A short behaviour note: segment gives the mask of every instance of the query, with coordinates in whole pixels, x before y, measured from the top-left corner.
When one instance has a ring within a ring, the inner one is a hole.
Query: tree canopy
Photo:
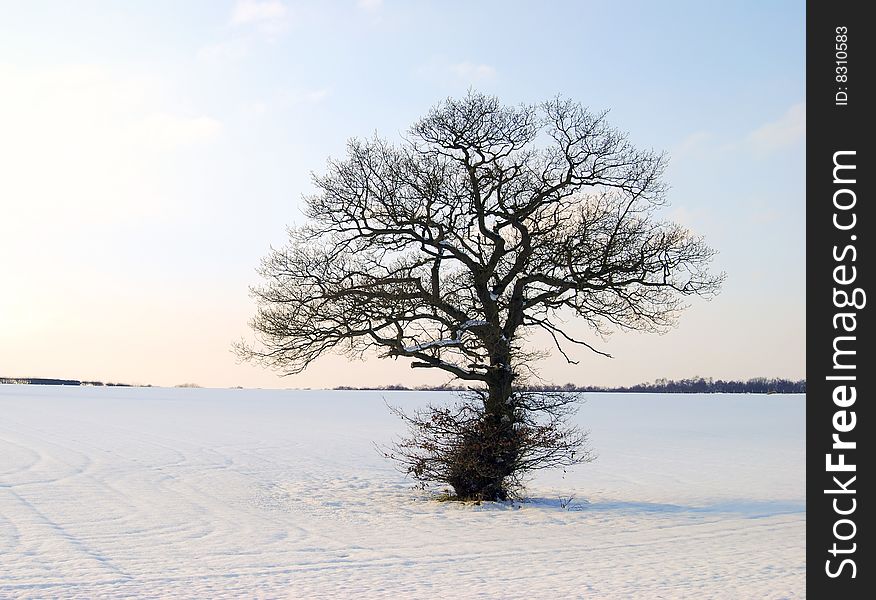
[[[461,379],[488,381],[493,347],[512,353],[523,329],[547,331],[566,357],[569,343],[599,351],[590,341],[574,338],[564,330],[564,310],[583,320],[598,334],[612,329],[661,330],[675,323],[684,296],[714,294],[722,278],[706,271],[713,251],[682,226],[655,218],[655,211],[665,203],[665,154],[633,148],[627,137],[607,124],[604,112],[594,114],[575,102],[558,98],[536,106],[502,106],[496,98],[474,93],[460,100],[447,99],[414,125],[401,145],[378,139],[349,141],[347,158],[329,161],[326,173],[313,178],[318,192],[306,198],[307,225],[290,230],[290,244],[271,252],[260,268],[265,284],[253,290],[259,305],[253,325],[262,345],[248,348],[248,355],[287,373],[297,373],[329,349],[356,355],[375,348],[384,356],[413,358],[412,366],[442,369]]]

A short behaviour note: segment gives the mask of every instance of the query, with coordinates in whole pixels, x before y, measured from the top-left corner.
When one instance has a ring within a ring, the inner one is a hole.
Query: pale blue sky
[[[171,385],[191,380],[203,385],[322,386],[424,381],[400,362],[351,364],[330,357],[305,374],[281,380],[254,367],[235,363],[228,346],[244,334],[253,306],[245,291],[268,244],[282,244],[285,225],[300,222],[299,197],[311,191],[308,174],[342,152],[347,137],[378,133],[393,140],[435,102],[473,87],[512,103],[539,101],[561,92],[596,109],[611,108],[610,119],[638,144],[671,153],[669,215],[703,234],[720,253],[715,267],[729,273],[723,294],[710,303],[694,301],[677,330],[663,336],[615,336],[603,347],[616,356],[612,361],[582,354],[577,368],[552,358],[543,366],[546,380],[626,385],[659,377],[804,376],[804,4],[800,2],[529,2],[308,2],[282,1],[0,2],[0,375],[76,377]]]

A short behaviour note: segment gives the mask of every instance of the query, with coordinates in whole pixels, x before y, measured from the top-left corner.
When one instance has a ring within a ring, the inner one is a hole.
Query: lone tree
[[[265,257],[260,271],[265,283],[251,291],[259,304],[251,324],[258,340],[239,349],[243,356],[289,374],[301,372],[316,358],[333,349],[356,357],[375,349],[384,357],[411,359],[412,368],[439,369],[470,384],[472,392],[454,407],[431,407],[412,416],[402,415],[412,427],[412,436],[398,443],[393,454],[420,481],[447,483],[461,499],[505,499],[522,473],[532,469],[566,465],[590,460],[583,434],[565,423],[573,398],[564,395],[527,393],[521,382],[539,354],[524,351],[525,334],[537,329],[546,332],[569,363],[572,344],[609,356],[565,327],[572,316],[602,337],[614,329],[658,331],[674,325],[686,295],[710,296],[718,290],[722,277],[706,270],[714,252],[686,228],[659,219],[655,212],[665,201],[665,155],[634,148],[625,135],[606,124],[605,113],[593,113],[574,102],[558,98],[537,105],[503,106],[493,97],[471,92],[464,99],[446,99],[413,126],[401,145],[378,139],[349,141],[345,160],[329,160],[326,174],[313,177],[318,193],[306,198],[307,225],[289,229],[290,243]]]

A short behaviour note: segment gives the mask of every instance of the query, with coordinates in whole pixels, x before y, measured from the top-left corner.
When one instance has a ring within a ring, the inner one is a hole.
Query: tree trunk
[[[518,452],[515,438],[514,419],[515,413],[512,397],[513,373],[510,366],[510,357],[504,354],[497,357],[492,361],[495,368],[494,375],[488,383],[488,389],[484,404],[484,446],[490,449],[484,454],[483,477],[482,489],[478,492],[483,500],[506,500],[508,496],[508,479],[514,472]]]

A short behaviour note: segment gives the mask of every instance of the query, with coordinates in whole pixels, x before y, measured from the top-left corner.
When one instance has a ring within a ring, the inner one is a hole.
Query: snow
[[[591,431],[591,442],[599,457],[595,463],[534,478],[527,503],[467,505],[437,502],[415,489],[374,448],[371,442],[386,443],[404,430],[383,402],[408,408],[448,399],[450,394],[422,392],[348,392],[66,387],[0,385],[0,598],[82,597],[225,598],[249,597],[336,598],[460,597],[483,598],[799,598],[804,596],[804,396],[589,394],[576,419]]]
[[[465,322],[458,327],[455,334],[457,338],[451,339],[442,339],[425,342],[404,347],[404,351],[409,352],[416,352],[435,347],[458,346],[464,342],[459,338],[463,332],[472,327],[487,325],[490,324],[484,320],[476,320],[472,319]]]
[[[404,347],[404,351],[409,352],[417,352],[434,347],[457,346],[463,342],[457,339],[440,339]]]
[[[457,330],[459,332],[464,331],[470,328],[478,326],[484,326],[490,324],[485,320],[470,319],[459,326]]]

